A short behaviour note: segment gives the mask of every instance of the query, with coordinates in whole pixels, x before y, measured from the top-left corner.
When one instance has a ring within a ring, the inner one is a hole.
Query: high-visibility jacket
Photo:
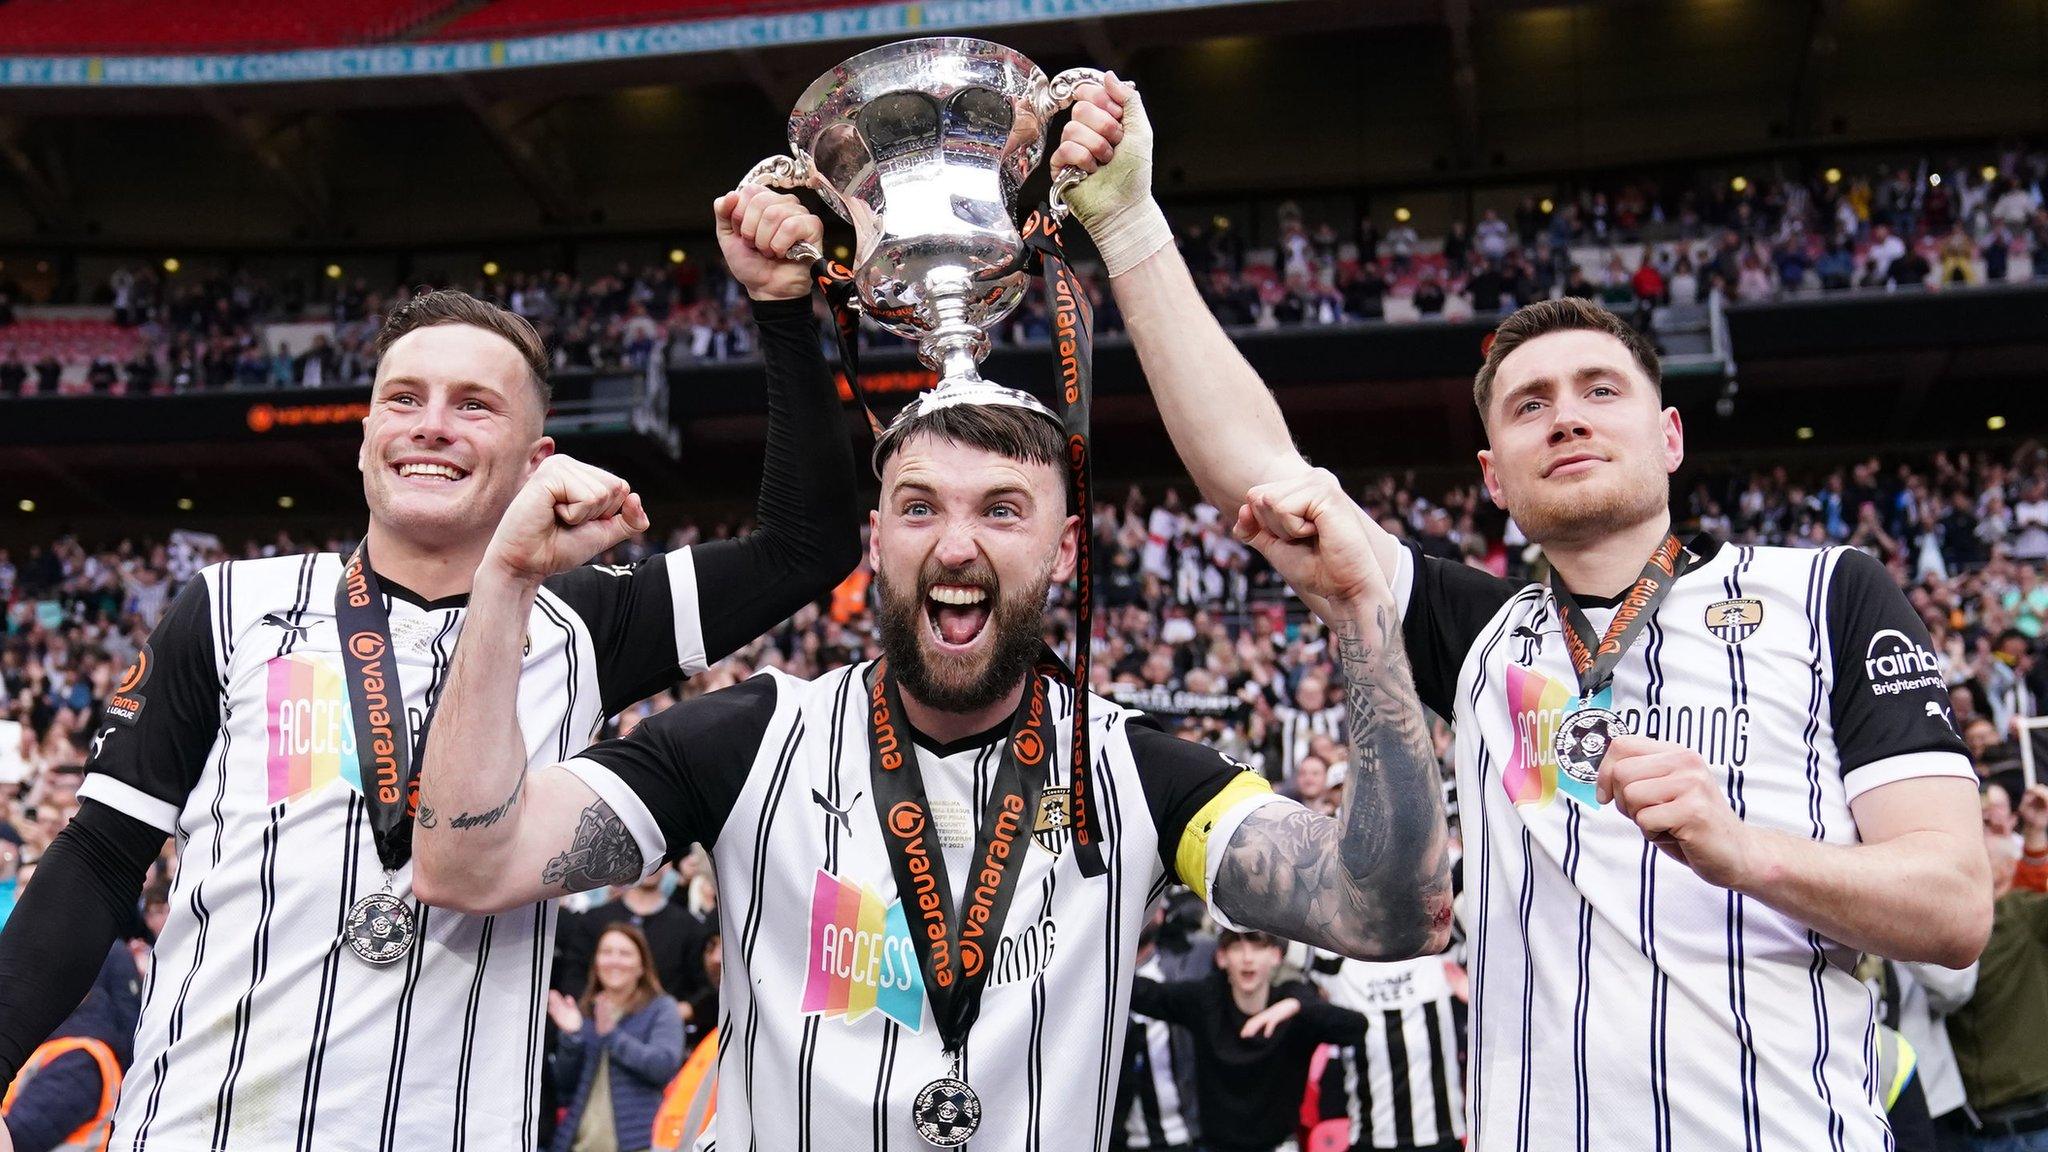
[[[1911,1044],[1901,1033],[1889,1026],[1880,1024],[1876,1030],[1876,1046],[1878,1058],[1878,1089],[1887,1112],[1893,1107],[1906,1087],[1914,1077],[1917,1067],[1917,1054]]]
[[[652,1152],[686,1152],[710,1126],[715,1115],[717,1096],[717,1077],[718,1031],[715,1027],[704,1036],[667,1088],[654,1122]]]
[[[33,1052],[0,1102],[0,1117],[9,1114],[20,1091],[32,1080],[40,1069],[60,1056],[81,1050],[93,1058],[99,1069],[101,1081],[100,1098],[94,1115],[66,1138],[59,1148],[68,1152],[105,1152],[111,1137],[113,1114],[122,1079],[121,1066],[111,1047],[103,1041],[89,1037],[58,1037],[45,1042]]]

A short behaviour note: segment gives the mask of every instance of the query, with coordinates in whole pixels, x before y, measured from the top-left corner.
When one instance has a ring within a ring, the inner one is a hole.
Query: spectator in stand
[[[1496,265],[1508,256],[1512,240],[1509,228],[1493,208],[1483,210],[1481,219],[1474,232],[1474,244],[1479,255],[1490,265]]]
[[[1927,259],[1914,248],[1908,247],[1906,251],[1888,267],[1884,275],[1884,282],[1887,287],[1904,288],[1925,288],[1932,271]]]
[[[1358,1013],[1327,1005],[1308,984],[1272,985],[1282,958],[1282,942],[1264,932],[1220,932],[1216,956],[1220,970],[1202,978],[1164,983],[1141,977],[1133,982],[1131,1006],[1135,1014],[1185,1026],[1192,1035],[1204,1149],[1210,1152],[1273,1152],[1292,1140],[1311,1056],[1320,1043],[1355,1043],[1363,1035],[1365,1020]],[[1294,1001],[1290,1007],[1268,1015],[1267,1010],[1283,1001]]]
[[[1418,313],[1425,318],[1443,314],[1447,299],[1440,273],[1433,267],[1424,266],[1420,271],[1418,281],[1413,291],[1412,301]]]
[[[1416,231],[1408,221],[1399,220],[1386,234],[1384,242],[1385,251],[1390,256],[1396,277],[1406,274],[1410,268],[1420,239]]]
[[[30,370],[11,348],[0,353],[0,398],[10,398],[22,396]]]
[[[37,394],[47,396],[59,393],[63,370],[63,366],[53,353],[47,353],[35,363],[34,370],[37,380]]]
[[[1978,280],[1976,261],[1978,256],[1977,247],[1970,234],[1961,221],[1957,221],[1949,230],[1941,245],[1940,252],[1941,263],[1939,280],[1946,283],[1976,284]]]
[[[1979,963],[1978,981],[1969,1001],[1947,1016],[1947,1027],[1966,1092],[1972,1121],[1966,1130],[1972,1152],[2029,1152],[2048,1148],[2048,1029],[2040,1025],[2048,1016],[2048,894],[2017,884],[2019,857],[2001,837],[1986,840],[1992,860],[1995,923]],[[2037,807],[2043,828],[2048,828],[2048,806]],[[2043,852],[2048,852],[2048,837],[2037,832]]]
[[[627,923],[645,935],[660,985],[680,1001],[686,1001],[700,990],[705,977],[701,967],[702,932],[698,921],[669,896],[670,870],[665,866],[631,885],[613,888],[612,898],[582,913],[564,912],[557,938],[556,988],[577,988],[586,984],[597,940],[612,924]]]
[[[552,1152],[642,1152],[651,1146],[655,1115],[665,1086],[683,1064],[683,1027],[676,1001],[662,989],[645,935],[628,923],[611,923],[598,936],[587,989],[579,1001],[555,990],[548,991],[548,1013],[561,1034],[556,1066],[558,1087],[569,1100],[566,1116],[556,1130]]]

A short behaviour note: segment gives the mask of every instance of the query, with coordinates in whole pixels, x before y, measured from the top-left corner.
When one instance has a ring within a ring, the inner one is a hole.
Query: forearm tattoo
[[[510,812],[521,796],[526,775],[522,773],[510,795],[499,806],[481,813],[474,814],[465,812],[457,815],[450,820],[450,827],[455,830],[466,830],[474,828],[486,828],[492,826]]]
[[[1439,767],[1391,608],[1380,606],[1371,625],[1341,620],[1332,630],[1345,685],[1350,758],[1341,812],[1333,819],[1290,805],[1265,806],[1243,822],[1228,846],[1218,872],[1215,896],[1218,907],[1240,922],[1359,959],[1393,958],[1437,952],[1448,942],[1452,897]]]
[[[631,882],[638,878],[643,866],[643,858],[636,842],[620,817],[601,799],[583,809],[570,848],[550,860],[544,868],[541,877],[543,884],[558,885],[572,892]]]

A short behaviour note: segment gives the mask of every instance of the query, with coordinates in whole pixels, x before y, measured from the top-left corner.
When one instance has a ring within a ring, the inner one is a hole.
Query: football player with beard
[[[977,1148],[1100,1147],[1108,1135],[1138,940],[1152,895],[1171,880],[1202,893],[1220,921],[1271,931],[1354,957],[1408,956],[1441,950],[1450,928],[1449,864],[1434,755],[1394,632],[1395,604],[1359,515],[1331,485],[1293,482],[1252,495],[1238,525],[1332,622],[1347,682],[1355,779],[1339,815],[1320,816],[1272,793],[1262,776],[1098,696],[1090,704],[1091,769],[1071,772],[1071,676],[1042,643],[1048,589],[1074,574],[1080,542],[1059,418],[1028,395],[980,383],[942,385],[900,415],[875,449],[882,496],[871,516],[870,555],[881,599],[882,658],[800,681],[773,671],[677,705],[633,730],[532,776],[490,826],[422,826],[418,883],[433,902],[479,913],[639,876],[704,841],[717,862],[726,953],[719,1144],[791,1148],[853,1132],[915,1148],[912,1138]],[[514,791],[523,749],[514,702],[525,606],[559,557],[544,543],[499,538],[479,571],[470,620],[432,731],[424,804],[451,811]],[[1079,859],[1091,823],[1106,873],[1093,876]],[[1076,790],[1086,783],[1097,815],[1077,818]],[[596,502],[582,514],[602,518],[617,510]]]

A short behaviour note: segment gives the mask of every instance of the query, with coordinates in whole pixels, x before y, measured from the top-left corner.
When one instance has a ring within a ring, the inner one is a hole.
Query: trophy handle
[[[740,182],[740,186],[757,185],[780,190],[793,190],[813,187],[816,176],[805,158],[792,155],[779,155],[764,160],[756,164]],[[798,244],[790,250],[787,258],[809,264],[822,258],[823,254],[818,246],[806,241]]]
[[[1049,122],[1053,116],[1069,108],[1076,101],[1078,88],[1085,84],[1105,84],[1105,76],[1101,70],[1083,67],[1066,70],[1053,77],[1042,91],[1038,103],[1041,120]],[[1069,211],[1066,194],[1085,177],[1086,173],[1077,168],[1067,167],[1055,170],[1048,198],[1048,207],[1056,219],[1064,219]]]

